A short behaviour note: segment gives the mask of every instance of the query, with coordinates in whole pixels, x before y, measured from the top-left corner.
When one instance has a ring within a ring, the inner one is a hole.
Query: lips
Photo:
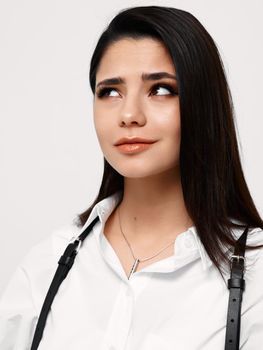
[[[137,143],[150,144],[155,142],[157,140],[143,138],[135,137],[128,138],[126,137],[120,139],[114,144],[115,146],[125,144],[130,144]]]
[[[121,152],[125,154],[130,154],[139,153],[148,149],[148,148],[152,147],[151,144],[153,143],[124,143],[126,144],[121,144],[116,146],[120,152]]]

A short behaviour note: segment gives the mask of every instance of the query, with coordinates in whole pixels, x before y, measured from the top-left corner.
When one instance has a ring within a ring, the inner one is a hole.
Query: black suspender
[[[62,282],[66,277],[69,271],[73,265],[75,258],[80,248],[81,244],[87,236],[93,227],[99,219],[98,215],[81,234],[76,240],[68,245],[63,254],[60,258],[58,262],[59,265],[56,271],[48,291],[41,310],[36,327],[34,336],[33,341],[31,346],[31,350],[37,350],[42,337],[47,317],[51,307],[51,305],[57,292],[59,287]]]
[[[230,290],[229,297],[228,309],[227,318],[226,335],[225,340],[225,350],[239,350],[240,330],[240,320],[242,297],[243,291],[245,288],[245,281],[243,278],[244,269],[245,253],[245,248],[248,230],[249,227],[247,226],[244,232],[239,238],[236,243],[234,253],[231,258],[231,272],[230,279],[228,279],[228,289]]]
[[[243,279],[245,247],[248,230],[248,225],[243,233],[237,241],[234,252],[231,259],[231,275],[228,281],[228,287],[230,290],[227,320],[225,344],[225,350],[239,350],[240,325],[240,313],[241,309],[242,295],[245,285],[245,280]],[[79,236],[67,246],[63,254],[58,261],[59,266],[58,266],[46,296],[39,316],[30,350],[37,350],[43,334],[48,314],[55,296],[61,284],[66,277],[73,264],[82,243],[99,219],[98,215]]]

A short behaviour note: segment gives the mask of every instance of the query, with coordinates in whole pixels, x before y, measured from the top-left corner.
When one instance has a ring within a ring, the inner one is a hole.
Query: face
[[[138,39],[121,39],[110,46],[103,55],[98,68],[96,78],[96,88],[93,109],[94,124],[100,146],[106,160],[116,171],[125,177],[145,177],[159,174],[179,168],[180,136],[180,115],[178,89],[176,79],[173,78],[176,74],[174,65],[166,48],[161,42],[150,38]],[[130,151],[121,149],[114,144],[122,137],[138,137],[156,141],[145,148],[139,149],[136,145],[130,146]],[[169,73],[172,77],[149,76],[146,80],[145,75],[159,72]],[[105,82],[99,85],[104,79],[121,78],[121,80],[115,79],[110,82]]]

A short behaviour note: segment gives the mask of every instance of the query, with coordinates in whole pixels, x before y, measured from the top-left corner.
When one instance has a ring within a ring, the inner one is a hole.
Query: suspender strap
[[[42,337],[48,314],[55,296],[62,282],[66,277],[69,271],[73,265],[76,256],[80,248],[82,241],[86,238],[88,234],[99,219],[98,215],[74,242],[70,243],[66,248],[63,254],[60,258],[58,262],[59,265],[56,271],[48,291],[41,310],[36,327],[34,336],[31,347],[31,350],[37,350]]]
[[[242,294],[245,288],[245,281],[243,278],[245,254],[245,248],[248,230],[249,227],[247,226],[244,232],[239,238],[236,243],[234,253],[231,258],[231,272],[230,279],[228,279],[228,289],[230,290],[229,297],[228,309],[227,318],[226,335],[225,340],[225,350],[239,350],[240,332],[240,320],[241,312]]]
[[[241,236],[237,241],[231,263],[231,277],[228,281],[228,287],[230,290],[228,311],[226,333],[225,350],[239,350],[240,323],[240,314],[242,297],[242,293],[245,287],[245,282],[243,278],[244,262],[245,247],[248,229],[248,225]],[[99,219],[98,215],[81,234],[78,238],[77,238],[67,246],[63,254],[60,258],[58,262],[59,265],[56,271],[48,291],[41,310],[36,327],[35,332],[30,350],[37,350],[42,337],[48,315],[55,296],[62,282],[66,277],[74,262],[82,243]]]

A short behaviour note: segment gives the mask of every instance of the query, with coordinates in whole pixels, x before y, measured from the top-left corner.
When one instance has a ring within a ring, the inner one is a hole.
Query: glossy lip
[[[120,150],[119,151],[125,154],[129,154],[138,153],[148,149],[151,145],[153,143],[134,143],[130,144],[126,143],[126,144],[117,145],[116,147]]]
[[[115,146],[123,144],[140,143],[145,143],[143,144],[147,143],[147,144],[156,142],[156,140],[150,139],[146,139],[137,137],[133,137],[127,138],[129,137],[125,137],[120,139],[114,144]]]

